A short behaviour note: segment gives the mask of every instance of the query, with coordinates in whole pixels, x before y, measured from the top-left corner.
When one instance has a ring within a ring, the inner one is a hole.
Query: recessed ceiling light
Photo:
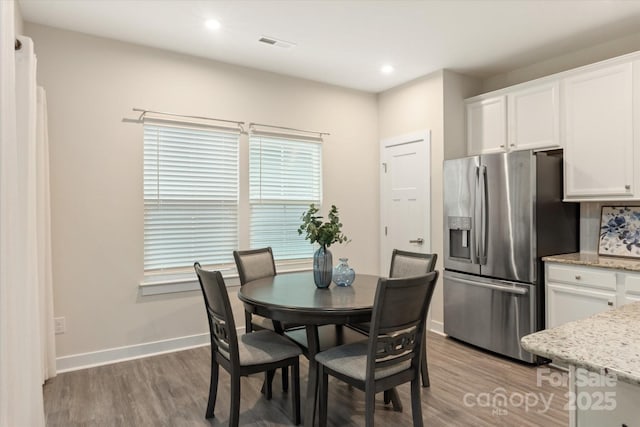
[[[394,71],[394,67],[392,65],[386,64],[388,65],[383,65],[380,70],[382,74],[389,74],[393,72]]]
[[[215,19],[210,19],[206,21],[205,20],[205,25],[208,29],[213,30],[217,30],[221,28],[221,22]]]

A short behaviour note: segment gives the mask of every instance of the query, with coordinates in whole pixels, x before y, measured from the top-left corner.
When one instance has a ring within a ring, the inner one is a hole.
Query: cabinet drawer
[[[615,271],[609,271],[597,269],[563,266],[565,265],[548,264],[548,281],[566,283],[602,289],[616,290],[616,276]]]
[[[640,275],[628,275],[628,273],[625,277],[625,291],[627,294],[631,294],[640,295]]]

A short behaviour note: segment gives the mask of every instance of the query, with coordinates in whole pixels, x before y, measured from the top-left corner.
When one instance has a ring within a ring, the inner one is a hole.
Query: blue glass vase
[[[323,246],[318,249],[314,254],[313,261],[313,267],[314,281],[317,287],[321,289],[328,288],[331,283],[333,266],[332,255],[330,251]]]
[[[355,273],[354,269],[349,267],[348,262],[348,258],[339,258],[340,263],[336,266],[333,272],[333,280],[336,285],[344,287],[352,284],[355,278]]]

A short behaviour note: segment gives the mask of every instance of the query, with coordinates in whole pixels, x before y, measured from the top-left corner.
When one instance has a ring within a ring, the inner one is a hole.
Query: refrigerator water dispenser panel
[[[471,227],[471,217],[448,216],[449,242],[449,257],[471,261],[470,239]]]

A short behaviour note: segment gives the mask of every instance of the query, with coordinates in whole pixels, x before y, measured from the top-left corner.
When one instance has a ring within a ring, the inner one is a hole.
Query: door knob
[[[409,243],[415,243],[421,245],[423,244],[424,240],[423,238],[418,238],[415,240],[410,240]]]

